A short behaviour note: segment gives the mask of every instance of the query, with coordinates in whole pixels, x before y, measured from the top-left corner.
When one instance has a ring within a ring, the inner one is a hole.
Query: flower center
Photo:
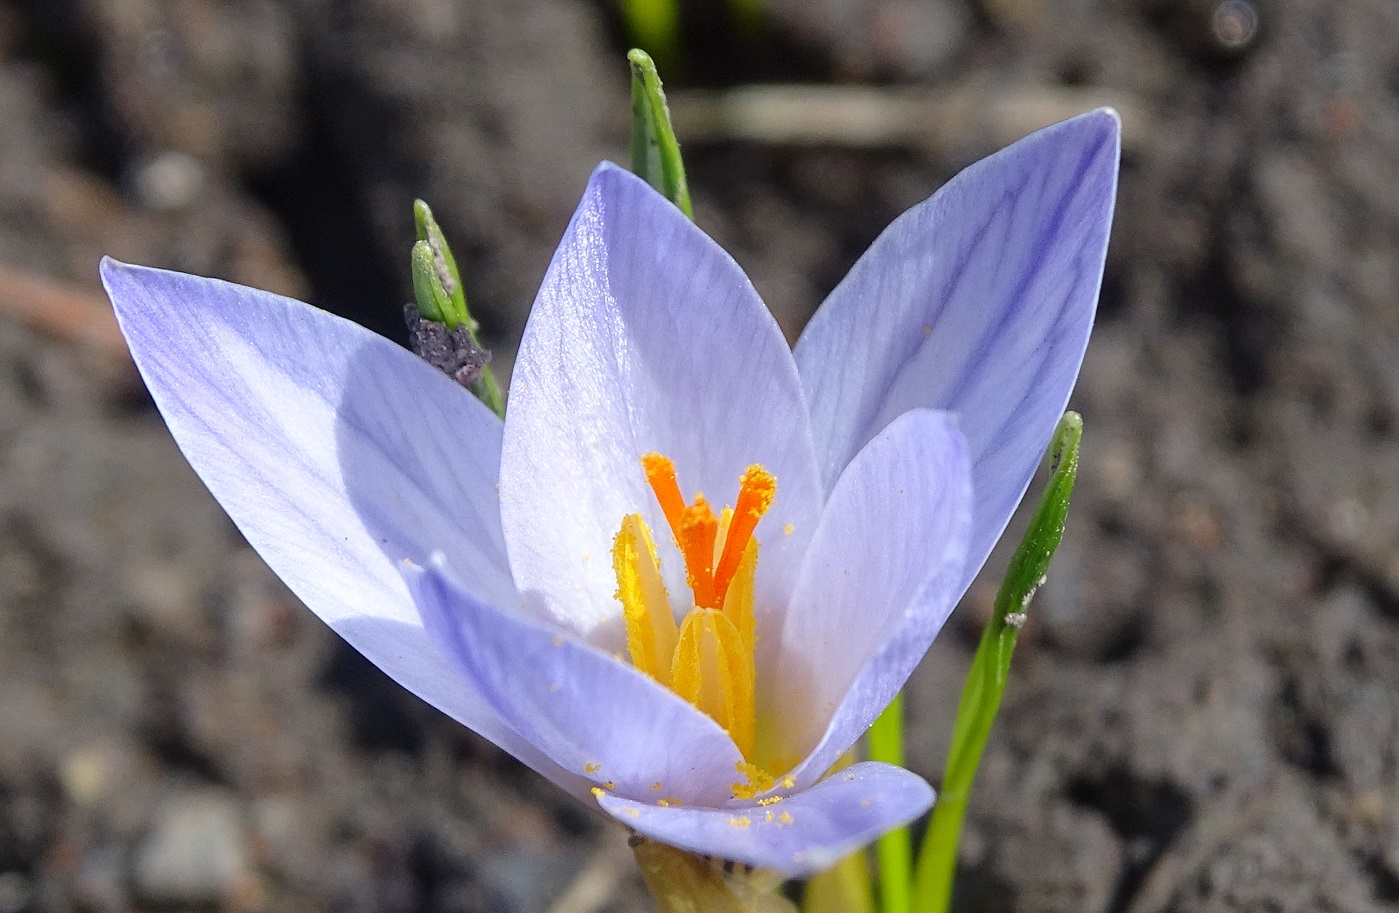
[[[743,474],[736,503],[715,514],[701,493],[688,504],[681,493],[671,459],[650,452],[641,459],[645,473],[683,557],[693,606],[678,626],[670,604],[651,533],[639,514],[626,515],[614,542],[613,561],[619,584],[617,595],[623,606],[628,650],[634,665],[714,719],[733,739],[746,760],[752,758],[754,743],[755,693],[755,651],[754,580],[759,546],[752,533],[775,497],[776,478],[760,465],[751,465]]]

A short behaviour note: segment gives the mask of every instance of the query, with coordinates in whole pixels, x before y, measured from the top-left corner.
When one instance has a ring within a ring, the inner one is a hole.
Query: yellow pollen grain
[[[871,800],[868,798],[863,798],[859,800],[860,807],[864,808],[868,808],[871,804]]]
[[[615,790],[616,786],[614,781],[609,780],[604,782],[603,788],[607,790]]]
[[[789,789],[795,788],[796,782],[793,776],[786,776],[781,780],[781,784],[784,788]]]
[[[663,789],[661,782],[657,781],[650,785],[648,789],[659,792]]]
[[[736,827],[745,828],[751,826],[752,822],[750,818],[746,816],[735,816],[730,818],[728,823],[732,826]]]
[[[600,787],[595,787],[591,788],[590,792],[596,797],[602,797],[606,795],[606,790]]]
[[[775,784],[773,777],[754,764],[744,762],[740,762],[735,765],[738,772],[746,778],[747,782],[731,783],[730,788],[735,798],[747,800],[753,798],[760,793],[765,792]]]
[[[779,816],[779,820],[782,824],[789,825],[793,824],[793,819],[790,813],[783,811]]]
[[[760,806],[768,806],[776,804],[784,800],[785,796],[773,796],[758,800],[757,804]]]
[[[790,535],[794,532],[795,528],[793,523],[789,522],[784,525],[783,530],[784,535]]]
[[[565,638],[561,636],[556,635],[551,642],[554,647],[561,647],[565,642]]]
[[[587,762],[585,765],[585,773],[594,773],[600,770],[602,765],[597,762]]]
[[[640,814],[639,810],[633,807],[624,807],[619,810],[629,816],[635,818],[639,818]]]
[[[932,331],[932,327],[929,325],[925,325],[923,328],[924,335],[931,335]]]

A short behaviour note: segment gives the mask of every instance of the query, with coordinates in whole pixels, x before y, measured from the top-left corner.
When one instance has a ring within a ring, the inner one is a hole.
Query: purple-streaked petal
[[[480,597],[510,605],[518,601],[507,567],[494,487],[500,452],[501,423],[466,391],[400,347],[350,322],[293,300],[213,280],[107,261],[101,273],[134,359],[181,450],[246,538],[296,595],[362,654],[415,694],[562,784],[568,779],[508,730],[431,645],[398,568],[403,560],[423,561],[439,550]]]
[[[977,503],[964,583],[970,583],[1004,528],[1040,460],[1076,378],[1093,321],[1114,202],[1121,128],[1116,113],[1104,108],[1047,128],[966,169],[928,200],[901,216],[880,236],[818,311],[797,343],[796,355],[813,414],[813,430],[824,480],[829,488],[854,454],[897,415],[917,406],[958,412],[971,451]]]
[[[791,877],[803,877],[830,867],[839,859],[891,829],[914,820],[932,805],[934,790],[918,775],[891,765],[868,762],[852,766],[805,790],[774,804],[723,808],[665,807],[604,793],[598,800],[603,809],[625,825],[650,838],[685,850],[773,870]]]
[[[439,561],[427,567],[404,569],[433,639],[450,655],[472,687],[512,729],[560,767],[626,797],[675,797],[688,804],[713,804],[727,800],[738,777],[739,752],[723,729],[687,702],[631,666],[556,628],[492,607],[456,585]]]
[[[956,602],[971,521],[972,492],[966,444],[951,415],[929,410],[913,410],[898,417],[857,454],[835,485],[808,552],[777,645],[776,673],[762,684],[760,724],[776,737],[774,744],[758,744],[779,762],[776,770],[805,758],[792,772],[799,788],[821,776],[871,724],[913,671]]]
[[[609,553],[625,513],[641,512],[653,528],[673,600],[684,609],[684,571],[638,461],[649,450],[673,458],[686,497],[701,489],[716,509],[734,500],[741,474],[751,463],[761,463],[777,477],[777,499],[759,527],[758,604],[779,613],[820,510],[821,494],[801,384],[783,335],[736,263],[678,210],[638,178],[607,164],[596,170],[549,269],[530,317],[512,379],[501,481],[502,514],[514,576],[522,591],[536,591],[565,616],[552,619],[612,649],[621,643],[615,624],[621,612]]]

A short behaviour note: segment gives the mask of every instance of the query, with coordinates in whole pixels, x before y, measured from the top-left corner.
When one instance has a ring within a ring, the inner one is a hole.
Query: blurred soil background
[[[1399,9],[1388,0],[767,0],[757,20],[736,20],[724,4],[686,3],[681,48],[661,65],[680,120],[699,222],[745,266],[791,336],[882,226],[970,162],[1043,123],[1106,102],[1122,110],[1128,132],[1120,200],[1099,323],[1074,403],[1087,419],[1083,467],[1066,543],[1034,609],[970,812],[957,910],[1061,913],[1399,910]],[[499,752],[398,689],[334,637],[270,575],[184,464],[114,338],[95,270],[100,255],[214,275],[307,298],[400,339],[413,196],[433,203],[463,264],[473,305],[506,366],[535,288],[592,166],[626,154],[628,39],[614,7],[589,0],[3,0],[0,4],[0,911],[644,911],[622,834]],[[1004,555],[998,555],[939,640],[912,686],[913,767],[938,776],[956,696]]]

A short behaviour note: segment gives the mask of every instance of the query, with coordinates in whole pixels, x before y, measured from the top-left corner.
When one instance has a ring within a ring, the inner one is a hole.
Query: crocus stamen
[[[678,627],[660,575],[660,566],[648,528],[638,513],[625,516],[612,551],[632,664],[706,713],[727,731],[746,759],[751,759],[755,743],[756,635],[754,588],[759,546],[753,532],[775,497],[776,478],[759,465],[750,466],[742,476],[736,505],[715,513],[701,493],[688,505],[680,492],[673,461],[655,452],[642,457],[643,469],[683,556],[693,601]]]
[[[737,628],[722,612],[706,609],[697,609],[684,619],[672,667],[672,686],[676,693],[708,715],[727,731],[745,758],[751,756],[754,741],[755,715],[754,682],[755,676],[754,657]]]
[[[669,686],[672,662],[678,637],[678,630],[661,575],[659,561],[648,529],[639,514],[631,514],[625,518],[613,545],[613,562],[618,581],[617,597],[623,606],[628,649],[635,666],[662,684]]]
[[[724,596],[722,613],[733,623],[745,645],[747,652],[752,655],[755,645],[754,582],[758,550],[757,541],[750,539]]]

